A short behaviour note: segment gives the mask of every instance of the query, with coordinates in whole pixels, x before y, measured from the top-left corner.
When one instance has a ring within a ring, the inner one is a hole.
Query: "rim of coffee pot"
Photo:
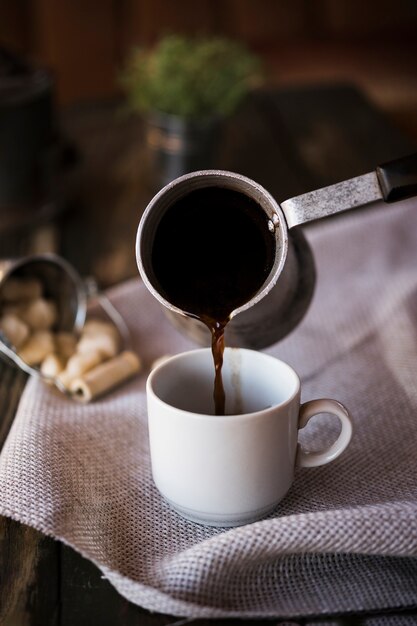
[[[154,196],[145,209],[138,226],[136,241],[136,256],[139,272],[148,290],[160,303],[170,310],[186,317],[186,312],[168,301],[158,290],[158,282],[153,272],[151,256],[154,237],[162,217],[171,205],[181,198],[198,189],[210,187],[221,187],[242,193],[255,201],[265,212],[268,218],[268,229],[274,233],[276,242],[274,263],[268,276],[261,288],[249,301],[232,311],[230,319],[250,308],[265,297],[275,285],[283,269],[286,260],[288,249],[288,227],[283,213],[278,203],[266,189],[246,176],[225,170],[202,170],[183,175],[166,185]]]

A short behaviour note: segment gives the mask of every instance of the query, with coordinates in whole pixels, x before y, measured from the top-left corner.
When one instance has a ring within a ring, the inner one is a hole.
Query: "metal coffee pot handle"
[[[280,204],[285,216],[289,228],[354,208],[379,201],[390,203],[409,198],[417,195],[417,153],[378,166],[375,171],[311,192],[286,200]]]

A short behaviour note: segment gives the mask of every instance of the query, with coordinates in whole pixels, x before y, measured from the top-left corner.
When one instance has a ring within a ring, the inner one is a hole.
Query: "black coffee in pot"
[[[163,216],[156,230],[152,252],[152,266],[161,294],[165,299],[191,316],[200,320],[208,327],[212,335],[212,348],[215,366],[215,411],[217,415],[225,413],[225,401],[221,373],[224,345],[224,330],[233,311],[247,302],[259,291],[271,271],[275,257],[275,237],[268,227],[268,217],[256,202],[242,193],[225,188],[208,187],[195,190],[181,198],[169,208]]]

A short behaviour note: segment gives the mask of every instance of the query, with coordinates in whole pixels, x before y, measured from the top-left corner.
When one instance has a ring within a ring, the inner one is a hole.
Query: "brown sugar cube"
[[[57,320],[57,308],[54,302],[41,298],[39,298],[28,303],[27,306],[22,309],[20,315],[25,322],[34,330],[46,330],[51,328]]]
[[[117,329],[112,323],[103,321],[99,319],[93,318],[87,320],[82,330],[82,335],[85,336],[109,334],[118,338],[119,334]]]
[[[113,357],[119,352],[119,339],[111,333],[98,333],[96,334],[91,334],[83,335],[77,345],[77,352],[82,354],[87,352],[96,351],[100,352],[104,359]]]
[[[68,374],[73,377],[79,376],[83,374],[97,365],[103,361],[101,354],[97,351],[90,352],[81,354],[77,353],[72,356],[69,360],[67,364],[65,369]]]
[[[53,335],[48,331],[35,331],[28,339],[18,351],[19,356],[30,366],[39,365],[45,358],[49,354],[53,353],[55,348],[54,344]]]
[[[81,376],[86,372],[102,362],[102,355],[98,352],[91,352],[82,354],[75,353],[68,361],[64,370],[59,373],[58,378],[63,385],[68,389],[69,389],[73,380]]]
[[[15,315],[11,314],[5,314],[0,319],[0,329],[4,334],[12,346],[17,349],[26,341],[30,333],[29,327]]]
[[[57,353],[66,361],[76,352],[77,338],[75,334],[63,331],[55,334],[56,341]]]
[[[52,354],[48,354],[42,362],[40,368],[41,373],[48,378],[53,378],[57,377],[60,372],[64,370],[64,363],[61,357],[54,353]]]

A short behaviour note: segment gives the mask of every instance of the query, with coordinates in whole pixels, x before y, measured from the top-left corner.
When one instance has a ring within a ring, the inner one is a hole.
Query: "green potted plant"
[[[123,82],[127,95],[130,108],[145,117],[147,128],[147,142],[153,153],[158,177],[158,184],[162,185],[187,172],[213,167],[222,124],[226,118],[233,114],[247,94],[259,78],[260,66],[259,59],[240,43],[221,37],[194,38],[177,35],[171,35],[161,39],[153,49],[134,49],[129,59],[123,77]]]

